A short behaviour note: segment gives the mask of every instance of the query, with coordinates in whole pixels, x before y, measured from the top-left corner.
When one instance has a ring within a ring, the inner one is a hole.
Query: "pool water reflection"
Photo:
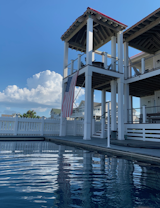
[[[112,156],[103,155],[97,153],[75,148],[42,141],[43,142],[0,142],[0,207],[3,208],[13,207],[12,208],[25,207],[29,208],[52,207],[69,208],[67,207],[102,208],[108,207],[111,208],[129,208],[145,206],[150,207],[160,207],[160,168],[123,159]]]

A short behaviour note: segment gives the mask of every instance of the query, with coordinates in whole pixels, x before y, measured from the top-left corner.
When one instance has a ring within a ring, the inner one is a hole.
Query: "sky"
[[[1,30],[0,35],[0,70],[1,74],[0,79],[0,114],[24,113],[28,110],[35,110],[37,115],[49,117],[51,108],[60,108],[61,100],[63,65],[63,59],[64,43],[60,38],[64,32],[68,29],[75,19],[84,13],[88,7],[95,9],[129,26],[128,28],[155,10],[159,8],[159,0],[150,1],[148,0],[136,0],[132,1],[124,0],[117,0],[111,1],[103,0],[99,1],[95,0],[83,0],[79,1],[71,0],[61,0],[57,1],[53,0],[0,0],[0,26]],[[77,52],[73,50],[69,49],[69,61],[77,58]],[[101,93],[95,90],[94,102],[101,102]],[[76,101],[77,104],[84,99],[84,90],[80,90],[78,98]],[[110,53],[110,42],[100,49],[101,50]],[[129,48],[129,57],[139,52],[133,48]],[[134,99],[133,107],[139,107],[139,99]],[[110,93],[107,93],[106,100],[110,100]],[[77,94],[79,89],[75,89]]]

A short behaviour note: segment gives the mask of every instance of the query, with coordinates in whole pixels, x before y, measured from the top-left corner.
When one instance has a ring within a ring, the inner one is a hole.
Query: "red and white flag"
[[[62,106],[62,116],[66,118],[66,117],[70,117],[72,114],[73,109],[74,95],[75,86],[77,81],[77,77],[79,72],[78,70],[72,77],[68,77],[68,80],[64,96]]]

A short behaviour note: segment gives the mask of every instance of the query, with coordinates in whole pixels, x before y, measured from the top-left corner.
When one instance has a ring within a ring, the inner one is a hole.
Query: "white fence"
[[[22,136],[50,136],[59,135],[60,129],[60,120],[58,119],[47,119],[41,118],[43,119],[31,118],[21,118],[17,117],[11,118],[0,117],[0,136],[11,135],[11,136],[15,135]],[[66,133],[66,135],[81,136],[83,136],[84,132],[84,121],[75,120],[69,121],[71,120],[67,120]],[[98,130],[101,128],[101,122],[95,122],[95,129]]]
[[[153,141],[160,142],[160,124],[148,124],[144,123],[146,124],[125,124],[125,129],[127,137],[127,139],[131,139],[147,141]]]
[[[17,117],[11,118],[0,117],[0,135],[20,135],[25,136],[29,135],[34,136],[53,135],[59,135],[60,125],[60,120],[51,119],[47,119],[41,118],[43,119],[31,118],[21,118]]]

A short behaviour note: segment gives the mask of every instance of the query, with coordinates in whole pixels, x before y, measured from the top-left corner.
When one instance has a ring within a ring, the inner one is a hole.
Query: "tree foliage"
[[[20,117],[27,118],[39,118],[41,117],[36,115],[36,112],[33,111],[35,110],[28,110],[27,112],[22,115],[20,115]]]

